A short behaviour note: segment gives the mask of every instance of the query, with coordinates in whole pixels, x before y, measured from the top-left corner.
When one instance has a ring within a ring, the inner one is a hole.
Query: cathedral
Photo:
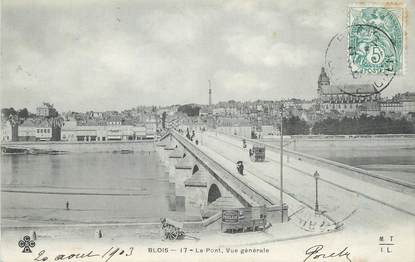
[[[380,94],[376,88],[369,84],[347,85],[338,86],[330,84],[330,79],[322,66],[320,75],[318,79],[318,102],[320,107],[320,111],[324,112],[328,112],[335,110],[341,113],[354,112],[363,109],[366,111],[379,111],[378,107],[378,103],[380,99]]]

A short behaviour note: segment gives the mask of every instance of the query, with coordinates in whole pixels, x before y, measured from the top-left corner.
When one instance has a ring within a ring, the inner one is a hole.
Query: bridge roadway
[[[279,187],[268,179],[264,179],[263,175],[268,175],[269,179],[276,175],[276,171],[271,173],[262,171],[245,169],[243,177],[236,172],[236,160],[229,161],[228,154],[234,152],[225,152],[221,150],[224,145],[230,150],[229,146],[224,143],[219,146],[207,147],[203,145],[203,138],[199,137],[199,146],[194,146],[196,145],[172,129],[172,136],[192,154],[195,158],[199,160],[210,173],[236,197],[239,199],[248,197],[247,201],[254,200],[253,203],[240,202],[246,206],[254,206],[263,205],[280,207],[280,191]],[[304,201],[300,200],[293,195],[285,192],[284,205],[288,204],[288,216],[296,215],[298,211],[308,214],[314,213],[314,206]],[[336,223],[336,219],[323,212],[321,219],[330,224]],[[258,171],[262,174],[257,174]]]
[[[236,171],[236,169],[227,168],[220,164],[197,147],[176,131],[172,130],[171,135],[195,158],[203,165],[205,169],[229,191],[233,195],[245,206],[249,207],[252,206],[272,206],[278,204],[279,198],[257,189],[244,180]]]
[[[331,170],[326,167],[292,158],[288,164],[285,158],[284,194],[287,201],[293,198],[309,207],[313,207],[315,202],[315,181],[312,175],[317,168],[323,180],[319,184],[319,199],[321,210],[325,211],[325,214],[337,221],[344,221],[349,225],[356,225],[355,230],[361,230],[362,226],[375,229],[384,228],[397,221],[402,224],[414,222],[415,207],[412,205],[415,199],[413,195],[401,193],[348,176]],[[212,156],[217,155],[230,163],[240,160],[244,161],[247,174],[246,179],[251,179],[250,176],[254,176],[278,188],[279,183],[279,154],[268,147],[266,161],[262,163],[254,163],[249,160],[247,149],[242,149],[241,139],[211,132],[199,134],[198,140],[202,141],[201,150],[207,152]],[[296,211],[291,206],[291,211]]]
[[[387,189],[383,189],[382,198],[374,195],[368,189],[367,184],[364,182],[357,185],[352,188],[346,185],[354,182],[352,177],[349,179],[348,183],[342,183],[343,181],[328,177],[326,178],[321,176],[319,179],[320,183],[328,184],[339,189],[360,195],[361,196],[413,216],[415,216],[415,206],[413,209],[409,203],[414,200],[411,196],[415,194],[413,193],[404,194]],[[318,169],[324,172],[329,172],[326,168],[308,163],[305,159],[299,161],[296,155],[291,154],[290,161],[285,158],[285,168],[294,171],[300,175],[307,176],[309,179],[314,180],[314,170]],[[279,147],[278,147],[261,142],[268,150],[268,154],[267,159],[279,165],[280,161],[279,154]],[[239,139],[227,139],[226,136],[211,136],[210,137],[220,141],[230,146],[240,149],[241,145]],[[392,184],[395,183],[400,186],[406,186],[408,192],[412,192],[414,185],[400,181],[397,181],[382,177],[378,178],[387,181]],[[330,164],[334,161],[328,161],[324,160],[324,163]],[[399,195],[400,202],[393,198]],[[258,143],[258,142],[251,140],[247,140],[253,143]],[[357,169],[356,172],[361,173],[361,169]],[[305,154],[298,153],[300,154],[297,156],[305,156]],[[373,187],[380,189],[376,184]],[[356,170],[352,166],[352,170]],[[279,156],[277,158],[274,154]],[[336,163],[336,168],[337,166],[339,163]],[[331,173],[336,173],[332,171]]]

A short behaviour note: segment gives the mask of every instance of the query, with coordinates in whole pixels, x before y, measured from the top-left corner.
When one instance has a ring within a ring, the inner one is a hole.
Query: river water
[[[289,149],[320,157],[367,170],[379,175],[415,184],[415,139],[395,139],[383,140],[379,139],[375,141],[362,139],[358,140],[347,140],[343,141],[339,140],[335,141],[317,140],[300,140],[296,142],[295,149],[293,144],[288,146]],[[273,144],[279,144],[275,141],[272,141]]]
[[[175,217],[183,215],[169,210],[169,187],[168,176],[156,152],[135,152],[130,154],[110,153],[71,153],[60,155],[3,155],[1,159],[1,205],[3,224],[17,225],[35,223],[119,223],[152,222],[158,221],[163,216]],[[68,201],[69,210],[65,207]]]

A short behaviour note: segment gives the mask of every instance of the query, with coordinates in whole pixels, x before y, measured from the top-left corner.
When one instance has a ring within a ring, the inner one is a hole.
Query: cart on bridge
[[[265,159],[265,146],[258,144],[254,144],[252,148],[252,149],[249,150],[249,153],[251,161],[256,162],[263,162]]]

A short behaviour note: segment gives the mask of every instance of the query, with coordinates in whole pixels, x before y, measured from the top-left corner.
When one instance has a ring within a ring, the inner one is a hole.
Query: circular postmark
[[[336,88],[343,93],[355,96],[371,96],[374,94],[378,94],[388,87],[395,76],[402,69],[403,53],[403,38],[402,27],[397,17],[401,17],[398,10],[381,7],[354,7],[349,9],[349,26],[342,32],[335,35],[330,41],[326,50],[325,57],[325,66],[332,88]]]
[[[331,86],[335,86],[343,93],[354,96],[364,97],[379,93],[389,86],[396,74],[399,67],[398,54],[394,41],[381,29],[373,25],[361,24],[355,24],[346,28],[344,31],[333,36],[329,43],[325,53],[325,65]],[[356,33],[369,36],[364,40],[351,39],[351,35]],[[350,45],[351,41],[354,43],[360,42],[354,46]]]

